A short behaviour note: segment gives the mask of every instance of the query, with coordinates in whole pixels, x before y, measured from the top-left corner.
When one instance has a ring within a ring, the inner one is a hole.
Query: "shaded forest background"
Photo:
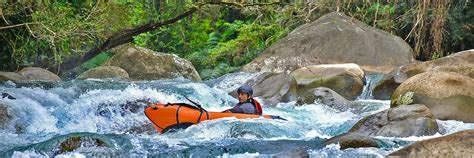
[[[122,30],[132,28],[149,23],[169,19],[187,11],[193,7],[199,6],[197,11],[174,23],[146,32],[134,37],[132,43],[160,52],[173,53],[192,62],[203,79],[211,79],[240,69],[240,67],[251,61],[262,51],[297,27],[315,20],[324,14],[334,11],[339,11],[368,24],[403,38],[415,50],[415,58],[419,60],[433,60],[463,50],[474,48],[474,4],[471,0],[445,1],[417,0],[413,1],[388,0],[366,1],[345,1],[321,0],[312,2],[290,1],[240,2],[228,1],[197,2],[185,0],[116,0],[111,2],[72,0],[59,0],[57,1],[45,1],[23,2],[14,1],[0,2],[0,71],[15,71],[27,66],[56,67],[52,72],[60,73],[61,64],[74,57],[81,56],[92,48],[101,44],[109,37]],[[73,70],[82,71],[98,66],[114,55],[106,50]]]

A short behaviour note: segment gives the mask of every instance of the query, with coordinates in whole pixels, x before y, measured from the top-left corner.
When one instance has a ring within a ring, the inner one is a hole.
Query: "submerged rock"
[[[317,101],[332,108],[340,111],[344,111],[351,110],[351,109],[354,105],[354,104],[338,94],[334,91],[328,88],[324,87],[320,87],[310,90],[306,93],[302,94],[298,100],[296,104],[296,105],[311,104],[315,103]]]
[[[438,125],[432,114],[429,109],[425,106],[420,104],[416,104],[412,105],[403,105],[385,110],[375,114],[366,117],[358,121],[349,131],[352,132],[358,132],[372,136],[400,137],[419,136],[423,136],[432,135],[438,132]]]
[[[125,133],[136,134],[152,134],[157,133],[156,129],[153,126],[151,122],[148,123],[147,123],[140,125],[131,127],[125,131]]]
[[[347,16],[340,12],[333,12],[323,16],[311,23],[300,26],[286,36],[275,43],[261,53],[257,58],[247,65],[243,67],[243,71],[252,72],[268,71],[277,72],[289,72],[305,66],[320,64],[355,63],[362,66],[365,70],[382,71],[387,72],[398,66],[410,63],[414,61],[412,48],[401,38],[379,29],[370,26],[351,17]]]
[[[115,66],[100,66],[86,71],[77,77],[77,79],[85,79],[90,78],[105,79],[109,78],[122,79],[127,79],[129,78],[129,74],[123,69],[119,67]]]
[[[8,110],[7,106],[0,103],[0,129],[4,130],[10,121],[12,117],[11,116],[8,111]]]
[[[66,152],[70,152],[75,150],[83,146],[86,147],[108,147],[105,142],[100,139],[95,138],[76,136],[78,137],[70,137],[62,141],[59,146],[59,151],[55,154],[61,154]]]
[[[150,103],[149,100],[136,100],[134,101],[127,101],[126,103],[120,104],[99,104],[97,109],[96,114],[97,115],[110,118],[114,116],[115,115],[119,115],[124,116],[128,114],[135,113],[143,112],[144,111],[144,107],[148,105]]]
[[[425,140],[420,141],[405,147],[388,155],[390,157],[411,157],[415,158],[420,157],[472,157],[474,154],[473,146],[474,148],[474,130],[467,130],[441,137]]]
[[[128,72],[130,78],[140,80],[149,80],[168,79],[172,79],[182,77],[193,80],[201,81],[201,78],[192,64],[192,63],[173,54],[169,54],[158,52],[148,49],[140,47],[133,46],[129,44],[126,44],[113,49],[113,51],[116,54],[104,65],[121,67]]]
[[[1,95],[1,98],[13,99],[17,99],[16,98],[9,94],[8,93],[4,93],[2,91]]]
[[[326,87],[331,89],[342,95],[345,98],[352,100],[356,99],[362,92],[364,83],[364,72],[358,65],[354,64],[327,64],[323,65],[313,65],[304,67],[291,72],[291,75],[295,78],[298,85],[298,94],[302,95],[311,89],[319,87]]]
[[[443,120],[457,120],[467,122],[474,122],[474,79],[462,74],[453,72],[430,71],[411,77],[400,85],[393,94],[391,105],[391,107],[397,107],[401,98],[408,93],[413,93],[412,99],[414,104],[423,104],[427,106],[433,114],[435,118]]]
[[[471,50],[463,51],[445,57],[430,61],[414,63],[401,66],[389,73],[385,75],[383,79],[377,84],[373,91],[374,99],[388,100],[398,86],[409,78],[421,73],[429,71],[441,71],[454,72],[466,75],[474,79],[474,49]]]
[[[60,81],[61,79],[60,77],[53,73],[45,69],[36,67],[25,67],[17,73],[23,76],[28,80],[33,81]]]
[[[101,155],[105,157],[117,157],[118,155],[128,153],[128,150],[132,149],[132,144],[128,139],[123,136],[115,134],[98,134],[83,132],[79,133],[72,133],[65,135],[56,136],[52,138],[42,142],[20,147],[17,147],[3,153],[1,153],[8,157],[12,155],[14,151],[26,151],[33,150],[44,155],[49,157],[53,157],[57,155],[66,153],[71,152],[79,152],[88,156],[94,156]]]
[[[334,144],[339,143],[341,148],[341,149],[352,148],[371,147],[379,147],[378,142],[377,144],[377,139],[371,137],[365,134],[356,132],[348,132],[350,133],[345,133],[334,137],[329,139],[322,143],[325,145]]]

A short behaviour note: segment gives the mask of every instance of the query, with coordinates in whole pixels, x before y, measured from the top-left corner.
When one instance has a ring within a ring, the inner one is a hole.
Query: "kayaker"
[[[256,114],[260,115],[262,114],[262,110],[261,106],[257,101],[252,98],[253,92],[252,88],[251,87],[247,85],[243,85],[237,89],[239,103],[238,103],[231,109],[225,110],[224,112],[240,113],[249,114]]]

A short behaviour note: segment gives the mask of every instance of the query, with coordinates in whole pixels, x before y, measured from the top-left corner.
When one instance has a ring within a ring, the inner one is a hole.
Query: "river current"
[[[197,102],[209,111],[220,111],[230,108],[238,101],[228,94],[257,74],[241,73],[233,73],[214,80],[198,82],[183,79],[148,81],[96,80],[75,80],[52,83],[39,83],[17,84],[10,82],[0,83],[0,91],[11,95],[17,99],[0,98],[0,104],[7,107],[10,118],[0,132],[0,154],[5,157],[150,157],[269,157],[278,156],[293,157],[297,156],[322,157],[382,157],[415,141],[441,136],[467,129],[474,129],[474,124],[457,121],[437,121],[442,131],[432,136],[398,138],[378,137],[383,148],[340,149],[338,144],[322,145],[323,141],[347,131],[359,120],[363,117],[389,108],[390,100],[373,100],[371,94],[371,89],[381,78],[381,74],[367,75],[367,83],[363,93],[356,101],[360,108],[356,110],[341,112],[316,102],[305,106],[295,106],[295,102],[280,103],[275,107],[264,107],[264,114],[278,115],[288,120],[246,119],[228,118],[208,121],[180,130],[163,134],[159,134],[151,128],[151,124],[143,113],[144,104],[136,104],[137,100],[166,103],[184,102],[190,103],[183,97],[187,97]],[[65,151],[61,149],[62,140],[79,136],[84,139],[80,147],[71,151]],[[93,141],[100,140],[99,146]]]

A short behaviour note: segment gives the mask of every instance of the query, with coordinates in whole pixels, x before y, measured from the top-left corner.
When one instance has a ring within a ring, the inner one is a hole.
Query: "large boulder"
[[[364,81],[364,72],[358,65],[350,63],[352,64],[333,64],[313,65],[300,68],[290,73],[295,78],[298,85],[298,94],[300,95],[307,92],[308,90],[319,87],[326,87],[331,89],[342,95],[345,98],[352,100],[356,99],[361,93],[363,89]]]
[[[474,148],[474,130],[467,130],[445,136],[426,140],[420,141],[405,147],[388,155],[390,157],[411,157],[415,158],[420,157],[473,157],[474,153],[473,146]]]
[[[412,95],[411,99],[413,103],[426,105],[437,119],[446,120],[457,120],[467,122],[474,122],[474,79],[468,76],[459,73],[438,71],[431,71],[413,76],[401,84],[395,91],[392,96],[391,107],[397,107],[400,101],[407,100],[402,98],[408,94]]]
[[[312,104],[316,102],[314,101],[318,101],[323,104],[337,110],[342,111],[353,110],[351,109],[354,105],[354,104],[338,94],[334,91],[328,88],[324,87],[319,87],[317,88],[309,90],[307,93],[300,95],[295,105]]]
[[[388,74],[384,75],[383,79],[377,84],[373,91],[373,95],[375,99],[389,100],[390,97],[398,86],[409,78],[421,73],[429,71],[442,71],[455,72],[459,73],[464,74],[474,79],[474,49],[470,50],[460,52],[441,58],[431,61],[421,62],[404,65],[399,67]]]
[[[111,66],[115,66],[120,67],[127,71],[131,79],[146,80],[169,79],[182,77],[193,80],[201,80],[199,75],[192,64],[192,63],[173,54],[169,54],[152,51],[152,50],[140,47],[136,47],[128,44],[125,44],[112,50],[116,54],[105,65]]]
[[[311,23],[299,27],[283,38],[265,50],[257,58],[247,65],[243,66],[243,70],[249,72],[269,71],[278,72],[291,71],[309,65],[324,64],[355,63],[368,70],[387,72],[398,66],[413,62],[413,51],[407,43],[402,39],[389,33],[367,25],[353,18],[347,16],[339,12],[332,12]]]
[[[129,78],[129,74],[123,69],[119,67],[115,66],[100,66],[86,71],[77,77],[77,79],[97,78],[98,79],[114,78],[119,79],[125,79]]]
[[[252,86],[254,92],[253,97],[258,97],[262,99],[267,106],[275,106],[281,102],[287,102],[296,101],[297,98],[297,94],[296,90],[297,86],[296,81],[291,75],[283,73],[274,73],[266,72],[254,78],[247,81],[246,85]],[[236,96],[236,91],[232,91],[232,95]]]
[[[349,131],[352,132],[358,132],[366,134],[370,136],[402,137],[415,136],[421,136],[432,135],[438,132],[438,127],[437,123],[429,109],[425,106],[420,104],[414,104],[412,105],[404,105],[393,108],[388,109],[366,117],[358,121]]]
[[[371,147],[380,147],[377,142],[377,139],[372,138],[365,134],[356,132],[348,132],[350,133],[345,133],[334,137],[327,140],[323,142],[323,145],[326,145],[339,143],[341,149],[352,148]]]
[[[25,80],[27,79],[23,76],[17,73],[13,72],[1,72],[0,70],[0,81],[10,81],[8,80],[15,82],[20,82]]]
[[[17,73],[23,76],[28,80],[35,81],[59,81],[61,80],[60,77],[53,73],[45,69],[36,67],[25,67]]]

